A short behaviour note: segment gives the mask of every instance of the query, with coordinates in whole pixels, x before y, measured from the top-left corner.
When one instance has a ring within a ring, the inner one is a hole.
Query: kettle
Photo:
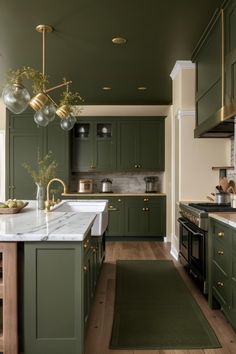
[[[102,185],[102,193],[112,193],[112,180],[108,178],[105,178],[101,181]]]

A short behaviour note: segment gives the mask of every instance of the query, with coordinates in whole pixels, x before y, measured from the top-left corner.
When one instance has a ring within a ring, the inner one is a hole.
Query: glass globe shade
[[[56,113],[56,109],[54,105],[51,102],[50,104],[45,106],[39,111],[37,112],[41,112],[41,113],[44,117],[45,118],[49,121],[47,122],[52,122],[55,118]]]
[[[61,120],[60,124],[62,129],[66,131],[67,131],[71,130],[74,126],[75,123],[69,114],[67,117]]]
[[[70,119],[70,120],[73,125],[74,127],[74,125],[77,121],[76,117],[73,115],[71,113],[68,119]]]
[[[30,95],[26,88],[22,85],[16,84],[9,85],[9,84],[3,89],[2,96],[3,102],[10,111],[16,114],[19,114],[23,112],[27,107],[30,100]]]
[[[36,124],[40,126],[45,127],[49,124],[49,120],[48,120],[46,115],[43,114],[42,110],[38,110],[40,111],[35,112],[34,116],[34,120]]]

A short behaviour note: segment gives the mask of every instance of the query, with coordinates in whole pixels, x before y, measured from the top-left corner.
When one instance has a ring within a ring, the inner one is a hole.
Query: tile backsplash
[[[152,176],[157,176],[159,180],[158,181],[158,192],[163,192],[163,173],[152,172],[148,172],[142,173],[143,172],[135,173],[126,173],[109,173],[105,174],[101,173],[84,173],[76,174],[72,175],[71,179],[70,188],[71,191],[77,191],[78,179],[88,178],[93,179],[94,183],[93,188],[93,192],[101,192],[102,187],[101,182],[104,178],[108,178],[112,180],[112,191],[116,193],[141,193],[145,192],[146,185],[143,177]]]
[[[235,137],[231,138],[231,154],[230,158],[231,166],[235,166],[236,162],[236,148],[235,143],[236,145],[236,140],[233,138]],[[231,179],[235,181],[236,181],[236,170],[234,167],[234,170],[227,170],[227,177],[229,180]]]

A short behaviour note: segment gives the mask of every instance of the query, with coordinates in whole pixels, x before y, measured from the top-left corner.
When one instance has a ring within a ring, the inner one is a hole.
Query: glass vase
[[[44,186],[38,183],[36,183],[37,188],[36,199],[37,203],[37,207],[38,209],[43,210],[45,207],[45,192],[46,190]]]

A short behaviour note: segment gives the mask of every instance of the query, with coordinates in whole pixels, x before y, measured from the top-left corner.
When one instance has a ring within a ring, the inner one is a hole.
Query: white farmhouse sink
[[[105,231],[107,227],[108,223],[108,201],[106,200],[63,200],[58,204],[51,208],[51,211],[62,212],[74,212],[78,213],[87,212],[92,212],[97,213],[94,223],[91,229],[91,234],[94,236],[98,236],[102,235]]]

